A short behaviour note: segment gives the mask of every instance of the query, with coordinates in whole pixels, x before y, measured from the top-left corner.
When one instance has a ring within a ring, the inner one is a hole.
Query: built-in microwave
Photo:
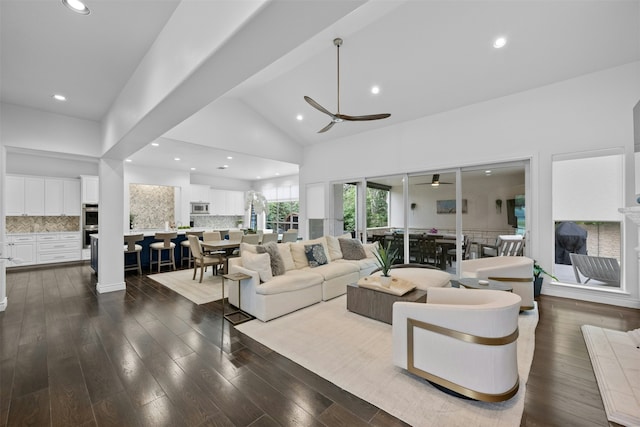
[[[191,202],[191,214],[209,214],[209,203],[207,202]]]

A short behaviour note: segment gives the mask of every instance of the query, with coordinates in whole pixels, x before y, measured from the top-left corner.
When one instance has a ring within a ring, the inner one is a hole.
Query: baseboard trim
[[[97,282],[96,289],[100,294],[119,291],[126,290],[126,283],[124,282],[120,282],[118,283],[103,285]]]

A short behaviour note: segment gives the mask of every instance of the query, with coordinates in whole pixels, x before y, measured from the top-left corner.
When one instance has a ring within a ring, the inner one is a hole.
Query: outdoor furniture
[[[608,286],[620,286],[620,267],[617,259],[613,258],[601,257],[569,253],[577,283],[581,283],[580,273],[586,278],[585,284],[592,279],[602,282]]]
[[[490,402],[498,402],[510,399],[517,393],[519,386],[517,351],[518,316],[521,299],[517,294],[502,291],[447,288],[429,288],[426,303],[394,302],[393,309],[392,334],[393,338],[393,364],[444,388],[473,399]]]
[[[522,255],[524,246],[524,235],[499,235],[495,245],[481,245],[481,249],[480,256],[483,257],[508,256],[518,256]]]

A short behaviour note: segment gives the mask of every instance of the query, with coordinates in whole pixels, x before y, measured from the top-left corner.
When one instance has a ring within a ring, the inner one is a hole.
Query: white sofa
[[[519,295],[522,300],[521,310],[530,310],[534,308],[533,263],[533,259],[522,256],[499,256],[497,257],[481,258],[477,259],[461,261],[461,277],[475,277],[473,278],[498,280],[513,287],[513,292]]]
[[[505,401],[515,395],[519,387],[517,359],[518,316],[521,299],[517,294],[502,291],[447,288],[429,288],[426,303],[396,302],[393,306],[393,363],[414,374],[455,392],[474,399],[491,402]]]
[[[379,266],[373,255],[373,251],[377,244],[364,244],[366,257],[359,260],[344,260],[338,239],[330,235],[318,239],[288,243],[278,243],[278,250],[284,261],[286,273],[271,277],[261,277],[260,272],[243,265],[243,256],[228,259],[228,273],[245,273],[251,277],[241,281],[241,309],[263,321],[267,321],[307,306],[345,294],[347,285],[358,281],[362,277],[367,276]],[[328,259],[328,264],[310,268],[304,250],[306,245],[321,244]],[[238,306],[238,282],[229,281],[229,303]],[[252,250],[247,246],[243,246],[243,250]],[[351,235],[339,236],[350,239]]]

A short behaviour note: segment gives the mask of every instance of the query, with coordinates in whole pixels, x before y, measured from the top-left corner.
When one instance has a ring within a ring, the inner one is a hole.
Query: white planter
[[[385,288],[389,288],[391,284],[392,280],[392,277],[390,276],[380,276],[380,282],[381,286]]]

